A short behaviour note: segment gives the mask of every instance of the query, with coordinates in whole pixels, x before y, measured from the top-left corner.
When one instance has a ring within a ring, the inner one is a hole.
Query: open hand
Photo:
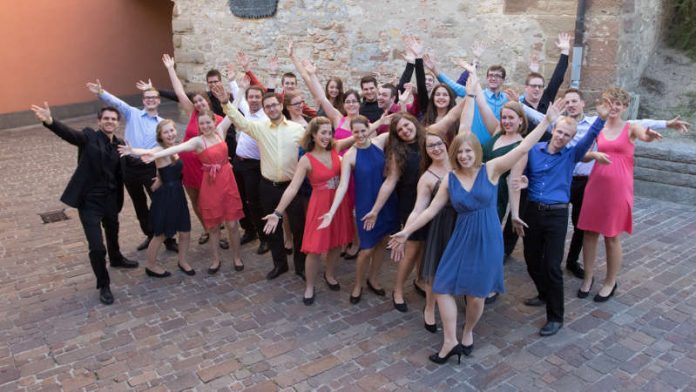
[[[529,68],[530,72],[534,72],[538,73],[540,69],[540,55],[538,51],[534,50],[531,54],[530,57]]]
[[[277,75],[279,67],[279,60],[277,56],[273,56],[269,59],[268,64],[269,70],[269,74],[273,75]]]
[[[174,58],[173,58],[168,54],[164,53],[162,57],[162,61],[164,65],[167,69],[170,69],[174,68],[175,64]]]
[[[270,213],[261,219],[266,221],[266,223],[263,230],[265,234],[269,235],[275,232],[277,226],[279,222],[279,217],[277,216],[273,213]]]
[[[149,78],[147,82],[142,81],[144,80],[138,80],[140,81],[136,82],[136,88],[140,90],[141,91],[145,91],[153,89],[153,87],[152,83],[150,79]]]
[[[154,161],[155,160],[154,153],[145,153],[140,156],[140,159],[145,163],[150,163]]]
[[[238,63],[242,68],[245,72],[249,71],[249,60],[245,53],[246,52],[240,51],[237,54],[237,61]]]
[[[688,133],[688,129],[691,125],[691,124],[685,121],[681,120],[679,115],[674,118],[670,120],[668,120],[666,124],[668,128],[676,129],[679,133],[683,135],[687,133]]]
[[[331,223],[333,218],[333,215],[330,211],[318,218],[321,222],[319,226],[318,225],[318,229],[324,229],[329,227]]]
[[[228,62],[225,69],[226,69],[226,77],[230,80],[234,80],[236,77],[236,69],[235,65],[231,62]]]
[[[663,138],[661,134],[649,128],[647,128],[645,134],[648,139],[647,141],[663,140],[661,139]]]
[[[99,79],[96,79],[96,82],[90,82],[86,83],[86,85],[89,91],[95,94],[98,94],[102,92],[102,86]]]
[[[390,236],[390,239],[388,243],[388,248],[392,249],[391,256],[394,261],[399,261],[403,256],[404,247],[407,240],[409,234],[405,231],[401,231]]]
[[[302,59],[302,64],[306,70],[309,74],[315,74],[316,72],[316,66],[308,59],[304,59],[303,61]]]
[[[594,157],[595,161],[601,164],[610,164],[613,162],[609,159],[609,155],[605,153],[599,152],[594,152]]]
[[[50,109],[47,103],[48,102],[44,102],[44,106],[43,107],[36,105],[32,105],[31,108],[38,120],[45,123],[49,125],[53,122]]]
[[[601,103],[596,106],[596,110],[598,115],[602,120],[606,120],[610,112],[611,106],[611,102],[608,98],[604,97],[601,102]]]
[[[370,211],[369,213],[362,217],[361,221],[363,222],[363,226],[364,230],[369,231],[373,229],[376,222],[377,217],[377,213],[373,211]]]
[[[518,217],[512,217],[511,219],[513,230],[519,237],[524,237],[525,233],[523,229],[528,228],[528,225]]]
[[[229,96],[226,91],[223,85],[221,84],[215,84],[215,85],[211,87],[211,91],[216,98],[224,105],[225,104],[229,101]]]
[[[567,100],[564,98],[558,98],[553,104],[548,107],[546,115],[549,124],[553,124],[557,120],[561,113],[563,113],[567,104]]]
[[[127,143],[126,144],[120,145],[117,148],[118,152],[120,157],[122,157],[133,154],[133,151],[131,146]]]
[[[555,44],[560,50],[562,54],[568,55],[570,50],[570,38],[571,38],[569,34],[565,32],[561,32],[563,33],[560,33],[555,43]]]
[[[507,88],[503,90],[503,92],[507,97],[509,101],[514,102],[519,102],[519,95],[514,89],[510,88]]]

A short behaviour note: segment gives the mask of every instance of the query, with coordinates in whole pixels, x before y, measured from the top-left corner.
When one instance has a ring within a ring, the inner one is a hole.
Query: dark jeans
[[[571,185],[570,201],[572,205],[571,217],[574,229],[566,261],[566,265],[568,266],[579,263],[578,262],[583,243],[584,231],[577,228],[577,224],[582,206],[584,195],[584,191],[588,180],[588,176],[574,176]]]
[[[240,157],[235,157],[233,164],[234,172],[240,195],[244,208],[245,218],[240,221],[240,224],[245,231],[250,230],[256,232],[260,240],[264,241],[268,240],[263,232],[263,227],[259,189],[259,185],[261,177],[260,164],[260,160],[250,159],[243,159]]]
[[[154,163],[147,164],[135,159],[131,158],[126,160],[124,176],[124,185],[132,201],[141,230],[147,237],[152,237],[153,233],[149,219],[149,211],[147,197],[152,195],[151,187],[153,179],[156,175],[156,168]]]
[[[306,255],[301,250],[305,221],[304,197],[298,194],[286,209],[293,237],[293,246],[294,254],[293,256],[295,271],[304,273]],[[273,213],[289,183],[275,184],[268,180],[262,177],[259,185],[262,211],[264,216]],[[267,236],[273,260],[274,266],[279,267],[283,267],[288,265],[284,245],[284,240],[282,222],[279,222],[275,232]]]
[[[118,241],[119,222],[118,219],[118,204],[116,192],[101,194],[91,194],[86,197],[83,206],[78,209],[79,215],[88,244],[90,262],[97,281],[97,288],[109,286],[110,282],[109,275],[106,266],[106,261],[105,257],[108,251],[109,258],[112,263],[121,261],[123,257],[120,252]],[[103,227],[106,240],[106,249],[103,242],[101,226]]]
[[[540,210],[536,203],[528,203],[523,220],[527,223],[528,227],[523,238],[524,246],[524,255],[528,271],[538,291],[540,298],[546,301],[547,321],[563,321],[564,307],[563,277],[560,265],[563,258],[568,219],[568,208]]]

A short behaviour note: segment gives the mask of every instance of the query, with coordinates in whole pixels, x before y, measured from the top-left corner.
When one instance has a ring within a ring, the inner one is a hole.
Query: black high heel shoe
[[[361,299],[362,293],[362,287],[360,292],[357,296],[353,296],[351,292],[350,299],[350,303],[354,305],[359,303]]]
[[[428,332],[433,333],[437,333],[437,323],[429,324],[425,320],[425,307],[423,310],[424,327]]]
[[[598,293],[596,294],[594,298],[593,297],[594,302],[605,302],[609,300],[614,295],[618,285],[616,282],[615,284],[608,296],[602,296]]]
[[[386,294],[385,290],[382,288],[377,289],[377,288],[373,286],[369,279],[366,280],[368,288],[376,295],[379,296],[385,296]]]
[[[394,308],[398,311],[404,313],[408,311],[408,307],[404,299],[404,302],[402,303],[398,303],[396,302],[394,296],[394,292],[392,296],[393,304]]]
[[[582,289],[580,287],[577,292],[577,297],[581,299],[587,298],[588,297],[594,283],[594,278],[592,278],[590,288],[588,291],[582,291]]]
[[[418,287],[417,281],[415,278],[413,281],[413,285],[415,290],[418,294],[424,298],[426,297],[426,291],[419,286]]]
[[[446,363],[451,356],[457,355],[459,365],[461,362],[461,356],[463,353],[463,345],[457,344],[449,351],[445,357],[439,357],[439,351],[429,356],[429,360],[437,364],[442,364]]]
[[[468,357],[472,352],[474,347],[473,343],[471,344],[466,346],[462,344],[460,344],[462,352],[463,355]]]
[[[219,270],[221,266],[221,262],[220,262],[217,267],[214,268],[210,267],[207,269],[207,273],[210,275],[215,275]]]

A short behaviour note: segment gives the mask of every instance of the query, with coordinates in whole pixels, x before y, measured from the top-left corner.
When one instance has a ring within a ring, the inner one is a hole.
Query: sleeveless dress
[[[168,238],[172,237],[176,232],[191,232],[191,227],[190,218],[187,201],[182,184],[182,171],[184,164],[180,159],[167,166],[158,169],[159,176],[162,184],[157,190],[152,193],[151,198],[150,220],[154,235],[158,236],[163,234]]]
[[[497,196],[497,185],[492,184],[487,177],[486,166],[482,165],[469,193],[465,190],[454,173],[449,172],[449,198],[458,215],[455,228],[438,266],[433,285],[433,292],[438,294],[467,295],[483,298],[493,292],[504,293],[503,260],[503,240],[496,208]]]
[[[399,216],[401,225],[404,226],[415,205],[417,197],[417,184],[419,179],[419,175],[421,156],[420,148],[416,142],[407,145],[408,151],[407,160],[395,189],[397,194],[399,205]],[[408,240],[415,241],[426,241],[428,230],[428,224],[422,228],[417,230],[409,236]]]
[[[432,283],[442,255],[448,243],[454,229],[457,217],[457,214],[449,200],[443,208],[431,221],[425,246],[424,254],[419,272],[419,276],[421,280],[428,283]],[[430,199],[432,199],[439,189],[441,182],[441,177],[439,177],[429,170],[428,171],[438,179]]]
[[[180,159],[183,163],[183,186],[189,188],[200,189],[203,176],[202,165],[195,150],[178,153]],[[183,140],[185,142],[192,138],[200,135],[198,120],[199,112],[195,109],[191,115],[190,120],[186,128]],[[223,119],[223,118],[215,114],[215,122],[217,126]]]
[[[384,172],[385,158],[383,150],[373,144],[366,148],[356,148],[356,159],[352,177],[360,179],[355,184],[355,216],[360,244],[360,249],[370,249],[377,245],[384,237],[397,231],[399,224],[397,213],[397,201],[395,193],[391,195],[379,213],[374,228],[369,231],[364,230],[361,218],[371,210],[384,180]]]
[[[307,209],[305,226],[301,252],[307,253],[321,254],[331,249],[351,243],[353,236],[353,225],[351,209],[346,198],[340,204],[329,227],[324,229],[317,229],[321,222],[320,218],[330,209],[340,178],[340,159],[336,151],[332,149],[331,154],[332,165],[330,169],[310,153],[305,154],[311,165],[311,171],[308,176],[312,188],[312,192]]]
[[[198,156],[202,164],[203,176],[199,198],[199,207],[205,228],[209,229],[228,221],[240,220],[244,215],[241,200],[231,165],[229,162],[227,144],[223,141],[210,147],[205,146],[205,139],[202,138],[205,148]],[[219,139],[219,134],[215,136]]]
[[[597,136],[597,150],[608,155],[612,163],[607,165],[603,164],[595,164],[589,176],[584,195],[582,207],[577,225],[581,230],[596,232],[608,237],[614,237],[624,232],[632,234],[633,181],[634,152],[635,146],[629,137],[630,125],[627,121],[616,140],[607,140],[602,132]]]
[[[483,163],[487,162],[495,158],[505,155],[516,147],[521,143],[521,140],[505,146],[495,149],[494,148],[495,142],[502,136],[502,132],[499,132],[483,146]],[[502,220],[505,214],[509,200],[507,179],[510,173],[510,169],[499,178],[498,187],[498,193],[497,210],[500,220]]]

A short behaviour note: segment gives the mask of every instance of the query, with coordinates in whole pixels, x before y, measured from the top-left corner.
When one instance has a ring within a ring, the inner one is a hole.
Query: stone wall
[[[693,145],[667,142],[646,144],[638,142],[635,152],[635,193],[644,196],[655,198],[662,200],[694,205],[696,200],[696,158]]]

